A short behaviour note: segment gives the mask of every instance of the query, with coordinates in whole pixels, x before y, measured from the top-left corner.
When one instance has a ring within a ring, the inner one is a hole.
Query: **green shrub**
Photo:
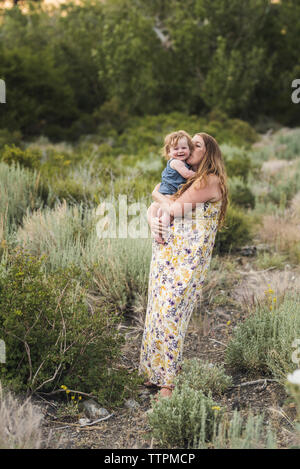
[[[104,400],[110,398],[118,400],[131,392],[129,383],[135,382],[124,373],[117,376],[116,385],[114,382],[115,376],[110,370],[125,340],[118,330],[120,318],[104,309],[100,310],[86,299],[87,284],[78,282],[80,273],[76,266],[70,269],[60,270],[46,276],[44,272],[44,257],[36,258],[17,249],[8,253],[6,260],[2,262],[0,282],[0,321],[1,339],[5,341],[7,361],[2,367],[1,379],[13,389],[17,391],[23,390],[29,392],[51,392],[58,389],[63,384],[74,390],[90,393]],[[107,383],[112,386],[112,391],[106,389]]]
[[[249,186],[244,183],[240,177],[234,177],[229,179],[229,197],[232,204],[238,207],[241,207],[255,209],[255,197]]]
[[[289,203],[298,191],[300,191],[300,159],[294,161],[292,166],[285,168],[281,171],[276,174],[272,175],[269,180],[267,186],[267,193],[264,197],[264,202],[270,201],[278,205],[282,209],[286,208]]]
[[[49,187],[42,182],[40,176],[36,170],[32,171],[22,167],[18,164],[7,165],[6,163],[0,162],[0,217],[3,217],[4,225],[4,236],[6,240],[9,235],[22,221],[23,217],[28,209],[34,210],[41,207],[47,202],[49,193]]]
[[[6,145],[10,146],[15,145],[20,148],[21,143],[22,135],[20,131],[12,131],[12,132],[7,129],[0,129],[0,154],[5,145]]]
[[[256,264],[257,268],[262,270],[272,268],[270,267],[275,267],[278,269],[284,269],[285,266],[287,262],[287,256],[283,254],[276,252],[274,252],[270,253],[265,251],[263,252],[258,252],[258,254],[256,260]]]
[[[180,388],[175,388],[170,399],[162,398],[153,404],[153,411],[147,415],[153,435],[159,442],[162,447],[167,448],[172,448],[176,447],[185,448],[203,448],[212,439],[217,426],[220,421],[223,411],[212,399],[211,395],[207,396],[201,391],[198,391],[192,388],[185,382]]]
[[[292,360],[293,348],[292,344],[294,340],[300,337],[300,317],[299,313],[300,303],[300,296],[296,292],[294,295],[286,296],[280,301],[274,302],[274,298],[268,296],[268,303],[260,305],[248,316],[244,322],[234,329],[232,338],[229,343],[226,350],[226,363],[234,368],[264,373],[273,376],[280,381],[286,379],[286,375],[295,369],[295,365]]]
[[[230,420],[225,416],[220,423],[218,427],[217,433],[213,440],[212,444],[214,449],[276,449],[276,435],[269,424],[265,428],[264,419],[264,414],[254,416],[251,411],[244,419],[239,412],[235,410],[233,415]]]
[[[13,144],[11,145],[5,145],[1,153],[1,160],[7,164],[18,163],[22,166],[26,168],[33,169],[39,169],[42,156],[39,150],[35,149],[29,149],[23,150],[19,148]]]
[[[179,387],[186,384],[191,388],[195,390],[201,390],[206,395],[210,392],[214,395],[221,395],[226,389],[232,385],[232,378],[226,374],[223,365],[214,365],[208,362],[194,358],[190,360],[185,360],[182,366],[182,371],[175,380],[175,385]]]
[[[221,145],[221,150],[224,158],[227,175],[231,178],[236,177],[240,178],[244,183],[247,181],[248,177],[251,173],[258,173],[260,169],[260,165],[257,163],[255,164],[252,160],[248,151],[245,150],[245,148],[240,148],[227,143]]]
[[[255,218],[251,216],[246,214],[240,209],[229,205],[228,209],[226,214],[225,225],[221,230],[217,232],[215,244],[215,251],[219,253],[227,253],[236,249],[251,241],[253,234],[254,229],[254,225],[256,222]]]
[[[300,157],[300,133],[299,129],[290,130],[286,133],[279,132],[275,139],[276,158],[283,159],[292,160]]]
[[[16,241],[34,255],[47,254],[45,265],[47,272],[54,271],[58,268],[66,268],[73,264],[77,266],[84,277],[88,270],[91,275],[90,293],[96,300],[100,308],[122,312],[129,310],[136,313],[145,302],[147,295],[149,268],[151,256],[151,238],[139,239],[109,239],[98,237],[97,230],[97,223],[99,219],[95,209],[91,209],[82,203],[70,207],[65,201],[56,205],[54,209],[47,207],[42,211],[27,214],[24,218],[22,227],[18,229],[15,235]]]
[[[87,191],[86,191],[81,183],[71,179],[68,177],[64,179],[59,179],[51,183],[52,190],[55,196],[56,201],[58,199],[62,201],[64,199],[68,202],[74,203],[87,202],[92,199],[92,195]]]
[[[161,398],[158,402],[153,404],[153,409],[148,415],[148,419],[152,433],[161,448],[227,449],[276,449],[276,434],[269,425],[264,423],[265,415],[253,415],[252,411],[245,417],[235,410],[231,419],[228,412],[212,401],[211,396],[206,396],[201,392],[189,387],[187,382],[180,388],[175,388],[170,399]]]
[[[116,312],[125,313],[135,319],[138,323],[143,324],[147,300],[150,261],[151,259],[151,239],[120,239],[106,240],[104,239],[98,255],[98,262],[93,268],[93,281],[90,292],[99,306],[103,305],[109,310]]]

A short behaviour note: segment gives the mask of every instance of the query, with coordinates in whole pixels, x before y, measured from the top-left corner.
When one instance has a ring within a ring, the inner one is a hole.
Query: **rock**
[[[101,407],[97,402],[92,399],[83,402],[83,410],[87,418],[94,420],[98,419],[103,418],[109,415],[109,413],[107,409]]]
[[[140,394],[139,392],[139,397],[144,400],[148,399],[150,394],[150,391],[149,390],[146,390],[142,391]]]
[[[139,408],[140,406],[140,404],[136,401],[133,399],[127,399],[124,404],[125,407],[131,410],[135,410]]]
[[[245,246],[241,248],[240,247],[239,251],[242,256],[255,256],[257,252],[256,246]]]

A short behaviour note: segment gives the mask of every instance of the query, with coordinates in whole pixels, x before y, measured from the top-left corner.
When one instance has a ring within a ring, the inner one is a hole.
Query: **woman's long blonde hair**
[[[207,178],[209,174],[214,174],[218,176],[220,183],[220,188],[222,195],[222,203],[218,223],[218,230],[224,225],[226,213],[228,205],[228,195],[227,176],[224,162],[221,151],[217,142],[212,136],[202,132],[196,134],[203,138],[205,144],[206,150],[195,176],[191,178],[173,195],[174,201],[196,181],[199,181],[199,187],[205,187],[207,183]]]

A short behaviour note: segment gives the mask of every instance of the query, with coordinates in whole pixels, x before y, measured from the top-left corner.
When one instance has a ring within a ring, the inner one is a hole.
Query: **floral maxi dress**
[[[150,382],[159,386],[172,386],[175,377],[181,369],[182,357],[184,340],[190,318],[202,288],[210,262],[216,236],[219,216],[222,201],[198,203],[196,207],[184,220],[178,218],[174,219],[164,244],[160,244],[153,240],[148,292],[148,301],[140,357],[139,373],[145,375]]]

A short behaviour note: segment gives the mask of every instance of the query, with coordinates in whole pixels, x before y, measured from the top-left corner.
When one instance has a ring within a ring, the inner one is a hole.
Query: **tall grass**
[[[251,153],[251,160],[258,162],[267,161],[274,158],[279,159],[287,160],[289,161],[300,157],[300,129],[299,128],[295,129],[281,129],[268,138],[264,138],[261,142],[254,144]]]
[[[46,269],[50,271],[75,265],[81,269],[83,277],[89,273],[91,289],[90,294],[100,305],[113,311],[122,312],[129,309],[139,323],[143,322],[145,312],[151,252],[151,238],[140,239],[130,238],[120,239],[98,238],[96,226],[98,221],[97,209],[89,208],[83,203],[71,206],[64,202],[56,204],[54,209],[47,208],[32,213],[28,212],[23,221],[23,226],[19,228],[16,234],[16,239],[19,244],[32,254],[37,255],[45,254],[47,258]]]
[[[23,168],[18,164],[10,166],[3,162],[0,162],[0,238],[7,240],[11,234],[21,222],[28,208],[32,210],[42,207],[44,203],[42,199],[47,197],[46,193],[43,194],[43,189],[40,184],[40,177],[37,171],[31,171]]]
[[[40,449],[42,445],[42,429],[43,415],[38,408],[31,403],[29,399],[21,403],[9,392],[3,390],[0,381],[0,449]]]

